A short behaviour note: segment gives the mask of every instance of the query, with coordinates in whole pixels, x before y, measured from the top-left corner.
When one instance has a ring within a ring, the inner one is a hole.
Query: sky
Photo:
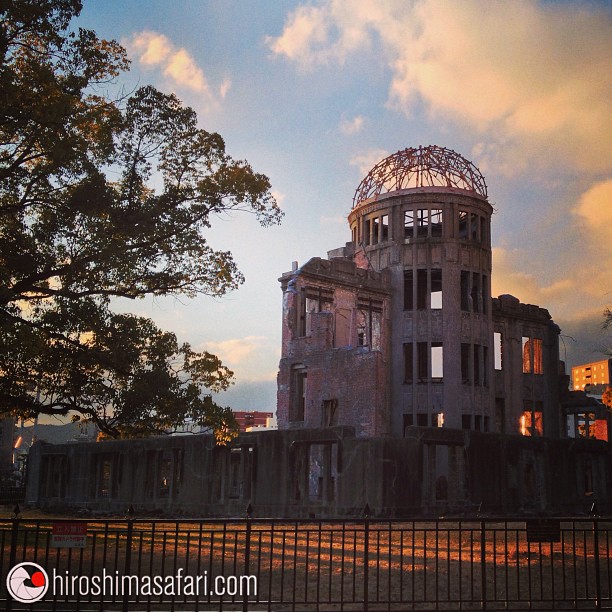
[[[247,281],[225,298],[118,300],[116,309],[148,316],[196,349],[214,351],[235,372],[236,384],[217,401],[238,410],[276,410],[276,373],[280,354],[282,296],[278,279],[296,260],[301,264],[351,240],[347,218],[358,183],[378,161],[402,148],[433,144],[453,149],[474,163],[486,177],[490,203],[494,206],[492,295],[511,293],[522,301],[546,307],[562,330],[561,356],[569,365],[601,359],[612,338],[601,329],[602,312],[612,301],[612,2],[514,0],[510,2],[430,0],[331,0],[266,2],[251,0],[142,0],[84,0],[84,9],[74,25],[95,30],[101,38],[118,40],[127,48],[132,66],[117,82],[127,92],[147,83],[174,94],[197,111],[201,128],[221,133],[231,156],[249,161],[256,171],[266,174],[285,215],[282,225],[264,229],[248,214],[217,217],[206,239],[215,247],[231,250]]]

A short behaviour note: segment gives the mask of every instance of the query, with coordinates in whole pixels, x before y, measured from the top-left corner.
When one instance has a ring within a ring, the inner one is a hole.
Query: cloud
[[[219,88],[219,95],[222,100],[226,97],[227,93],[231,87],[231,80],[227,77],[222,83]]]
[[[202,94],[209,102],[213,102],[215,99],[205,74],[191,54],[184,48],[176,46],[166,35],[153,31],[143,31],[133,35],[125,45],[130,53],[135,55],[140,64],[147,68],[157,68],[176,86]],[[218,89],[218,96],[223,100],[232,83],[227,78]]]
[[[536,304],[549,310],[553,319],[566,321],[587,318],[593,319],[600,318],[605,306],[612,302],[612,257],[608,252],[595,248],[592,252],[589,235],[584,233],[581,245],[564,265],[555,266],[554,252],[552,261],[534,261],[534,254],[527,250],[517,249],[493,248],[492,295],[511,294],[526,303]],[[562,242],[557,248],[563,248]]]
[[[340,124],[340,131],[346,135],[352,135],[357,133],[361,131],[364,125],[365,120],[363,116],[359,115],[351,119],[343,119]]]
[[[315,6],[300,6],[289,14],[281,36],[266,39],[272,52],[311,70],[317,64],[344,63],[350,55],[364,53],[374,45],[378,45],[391,71],[388,105],[408,115],[417,104],[423,104],[431,121],[455,123],[482,135],[500,146],[486,152],[485,163],[518,163],[525,167],[533,163],[557,163],[562,160],[583,170],[597,172],[608,169],[612,158],[612,110],[611,105],[612,73],[609,69],[609,59],[612,52],[612,24],[609,12],[596,4],[540,3],[535,0],[517,0],[507,3],[472,0],[450,3],[445,0],[426,0],[409,4],[401,0],[382,0],[375,4],[365,0],[326,0]]]
[[[205,349],[218,355],[230,367],[234,367],[244,361],[251,358],[253,355],[267,339],[262,336],[245,336],[247,337],[230,339],[218,342],[207,342]]]
[[[207,342],[197,348],[200,350],[206,350],[218,356],[224,364],[235,372],[237,381],[243,382],[257,380],[273,380],[276,376],[276,369],[271,373],[269,359],[260,357],[265,353],[268,357],[271,353],[278,352],[278,347],[265,336],[250,335],[240,338],[233,338],[216,342]]]
[[[600,241],[602,247],[609,251],[609,246],[612,241],[612,179],[595,183],[588,191],[583,194],[574,212],[583,223],[587,232],[594,238]]]
[[[546,284],[535,274],[519,271],[531,268],[527,264],[530,255],[527,251],[520,249],[507,249],[499,247],[492,248],[493,256],[492,295],[495,297],[502,294],[512,294],[522,302],[536,304],[546,308],[546,305],[554,300],[558,301],[572,292],[575,283],[570,278],[562,278]]]
[[[286,24],[282,35],[276,38],[267,36],[266,42],[272,51],[276,54],[285,56],[290,59],[298,61],[303,66],[311,66],[316,63],[328,61],[334,54],[330,47],[330,34],[328,30],[333,22],[332,15],[332,6],[328,3],[318,7],[310,6],[298,6],[290,16]]]
[[[277,203],[280,205],[285,201],[286,195],[282,192],[276,190],[272,190],[271,192]]]
[[[383,149],[372,149],[356,155],[349,161],[350,165],[357,166],[362,177],[365,177],[376,164],[390,155],[390,153]]]

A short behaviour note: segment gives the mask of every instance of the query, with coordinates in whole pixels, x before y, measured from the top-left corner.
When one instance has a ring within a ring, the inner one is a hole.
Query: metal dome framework
[[[428,147],[407,148],[389,156],[376,164],[358,186],[353,199],[353,207],[366,200],[381,194],[403,189],[427,187],[442,187],[457,188],[473,192],[487,199],[487,187],[484,177],[478,168],[471,162],[452,150],[433,145]]]

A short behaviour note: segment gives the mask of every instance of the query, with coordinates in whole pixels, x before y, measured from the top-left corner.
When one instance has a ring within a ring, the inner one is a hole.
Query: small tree
[[[235,210],[251,211],[263,226],[280,222],[282,214],[271,194],[268,177],[254,172],[247,162],[234,160],[226,152],[222,137],[198,128],[196,114],[174,97],[145,86],[123,100],[111,99],[103,90],[128,64],[124,49],[114,41],[99,40],[92,30],[69,31],[70,20],[82,10],[79,0],[21,0],[2,4],[0,28],[0,412],[17,416],[72,413],[95,422],[104,433],[113,437],[167,431],[189,418],[214,430],[219,440],[232,436],[235,426],[230,410],[219,407],[202,390],[220,391],[228,387],[233,375],[213,354],[194,352],[188,344],[179,344],[175,335],[161,330],[149,319],[111,311],[113,297],[223,295],[244,281],[229,252],[211,249],[206,240],[214,215]]]

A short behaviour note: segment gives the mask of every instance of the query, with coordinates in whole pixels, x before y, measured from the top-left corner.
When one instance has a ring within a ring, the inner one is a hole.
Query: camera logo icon
[[[36,563],[28,562],[24,562],[16,565],[9,571],[6,582],[7,589],[12,598],[21,603],[32,603],[40,601],[45,595],[48,589],[49,583],[49,579],[45,569]]]

